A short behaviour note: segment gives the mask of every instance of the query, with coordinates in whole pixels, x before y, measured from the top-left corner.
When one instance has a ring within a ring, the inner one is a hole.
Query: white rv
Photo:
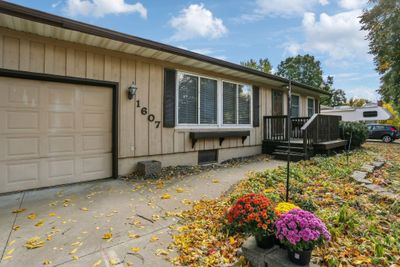
[[[391,119],[392,115],[388,110],[382,107],[375,103],[368,103],[361,107],[342,106],[338,106],[333,108],[329,107],[321,107],[321,113],[328,115],[336,115],[341,116],[343,121],[352,121],[369,122],[369,123]]]

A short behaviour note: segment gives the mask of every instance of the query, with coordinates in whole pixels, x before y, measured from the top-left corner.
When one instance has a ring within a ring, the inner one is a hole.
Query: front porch
[[[263,153],[275,155],[278,158],[287,158],[289,145],[289,135],[290,133],[291,160],[299,160],[308,159],[316,154],[329,154],[334,150],[343,149],[348,141],[340,139],[339,130],[339,126],[340,116],[336,116],[315,114],[311,117],[301,117],[291,118],[291,131],[289,132],[289,126],[287,116],[263,116],[263,132],[264,134],[262,147]]]

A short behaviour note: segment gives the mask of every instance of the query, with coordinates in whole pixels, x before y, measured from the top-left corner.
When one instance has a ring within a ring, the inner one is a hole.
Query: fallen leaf
[[[48,260],[44,260],[43,263],[43,265],[51,265],[52,263],[52,261]]]
[[[229,241],[231,245],[235,244],[236,241],[235,241],[234,237],[230,236]]]
[[[8,250],[6,254],[10,256],[11,255],[12,255],[15,250],[15,248],[11,248],[13,249]]]
[[[131,250],[132,251],[136,253],[136,252],[140,251],[140,248],[136,247],[132,247]]]
[[[24,246],[28,249],[34,249],[42,247],[45,245],[45,241],[41,240],[41,238],[39,237],[34,237],[32,238],[27,241],[26,242]]]
[[[8,246],[12,246],[16,241],[17,240],[13,240],[9,242],[8,245]]]
[[[140,236],[140,235],[132,233],[128,233],[128,237],[134,239],[141,237]]]
[[[184,189],[180,187],[178,187],[177,189],[176,187],[176,192],[179,193],[183,193],[184,191]]]
[[[80,210],[85,211],[89,211],[89,209],[85,207],[81,207],[83,208],[80,208]]]
[[[115,259],[110,259],[109,262],[111,265],[117,265],[121,263],[121,262]]]
[[[158,238],[160,237],[158,237],[154,235],[154,237],[153,235],[150,239],[150,242],[154,242],[160,239]]]
[[[153,216],[152,214],[152,218],[155,222],[156,221],[160,219],[160,216],[155,214]]]
[[[72,258],[74,260],[79,260],[79,256],[73,255]]]
[[[25,208],[19,208],[21,209],[13,210],[12,213],[20,213],[25,211],[27,209]]]
[[[109,233],[105,233],[102,238],[103,239],[108,240],[112,238],[112,233],[108,232]]]
[[[213,178],[212,183],[219,183],[219,180],[215,179],[214,180]]]
[[[20,226],[16,225],[18,226],[14,226],[13,229],[15,231],[19,230],[20,228]]]
[[[99,267],[101,265],[102,261],[101,259],[99,260],[92,265],[92,267]]]
[[[156,254],[157,256],[164,255],[166,256],[170,253],[165,250],[161,249],[157,249],[156,252]]]
[[[28,215],[27,218],[32,220],[36,219],[37,215],[34,213],[32,213]]]
[[[35,224],[36,227],[40,227],[43,226],[44,222],[44,220],[41,220]]]
[[[162,199],[167,200],[165,199],[170,199],[171,197],[171,195],[167,193],[166,193],[162,195],[161,198]]]
[[[53,217],[57,215],[54,213],[49,213],[48,215],[49,217]]]
[[[11,260],[12,258],[12,256],[5,256],[4,255],[3,260]]]
[[[72,250],[69,254],[71,255],[76,253],[78,249],[79,248],[76,248]]]

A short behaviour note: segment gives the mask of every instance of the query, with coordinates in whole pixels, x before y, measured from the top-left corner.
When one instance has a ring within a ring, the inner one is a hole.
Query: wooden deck
[[[340,117],[336,116],[323,115],[319,114],[315,114],[310,118],[293,118],[289,124],[286,116],[268,116],[264,117],[264,128],[263,153],[274,155],[279,158],[286,158],[288,154],[289,144],[288,134],[290,133],[290,154],[292,160],[297,160],[308,159],[317,154],[329,154],[333,151],[338,150],[343,150],[348,142],[339,138],[339,125]]]

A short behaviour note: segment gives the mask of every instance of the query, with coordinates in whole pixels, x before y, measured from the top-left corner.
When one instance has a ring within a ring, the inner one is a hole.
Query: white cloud
[[[376,102],[380,97],[376,91],[378,89],[376,88],[360,87],[357,87],[353,88],[349,88],[345,90],[346,96],[347,99],[354,98],[361,98],[365,99]]]
[[[359,20],[362,10],[353,10],[352,11],[344,12],[330,16],[326,13],[322,13],[317,21],[316,14],[308,12],[304,14],[302,25],[305,36],[305,42],[300,44],[290,43],[286,46],[286,50],[290,53],[292,51],[296,52],[293,47],[299,48],[296,54],[300,51],[315,53],[315,52],[328,55],[330,60],[347,61],[351,60],[355,58],[362,59],[370,59],[370,55],[368,55],[368,43],[365,39],[366,32],[360,31],[361,25]]]
[[[139,13],[142,18],[147,18],[147,9],[139,2],[135,4],[129,4],[124,1],[126,0],[67,0],[64,10],[68,15],[73,16],[79,16],[77,15],[86,16],[102,17],[108,14],[135,13]]]
[[[213,39],[221,37],[227,33],[227,29],[223,23],[222,19],[215,17],[210,10],[206,9],[203,4],[193,4],[188,7],[181,10],[178,16],[172,17],[169,23],[176,31],[174,35],[172,36],[172,40],[180,41],[192,39],[201,37]]]
[[[340,0],[339,2],[339,6],[343,8],[351,10],[354,9],[358,9],[362,8],[367,4],[368,0]]]
[[[256,19],[266,15],[284,17],[298,16],[302,16],[306,12],[313,10],[314,6],[319,3],[319,4],[324,5],[328,4],[328,0],[256,0],[256,5],[257,7],[253,15],[245,15],[241,16],[245,19],[248,18],[254,18]]]

